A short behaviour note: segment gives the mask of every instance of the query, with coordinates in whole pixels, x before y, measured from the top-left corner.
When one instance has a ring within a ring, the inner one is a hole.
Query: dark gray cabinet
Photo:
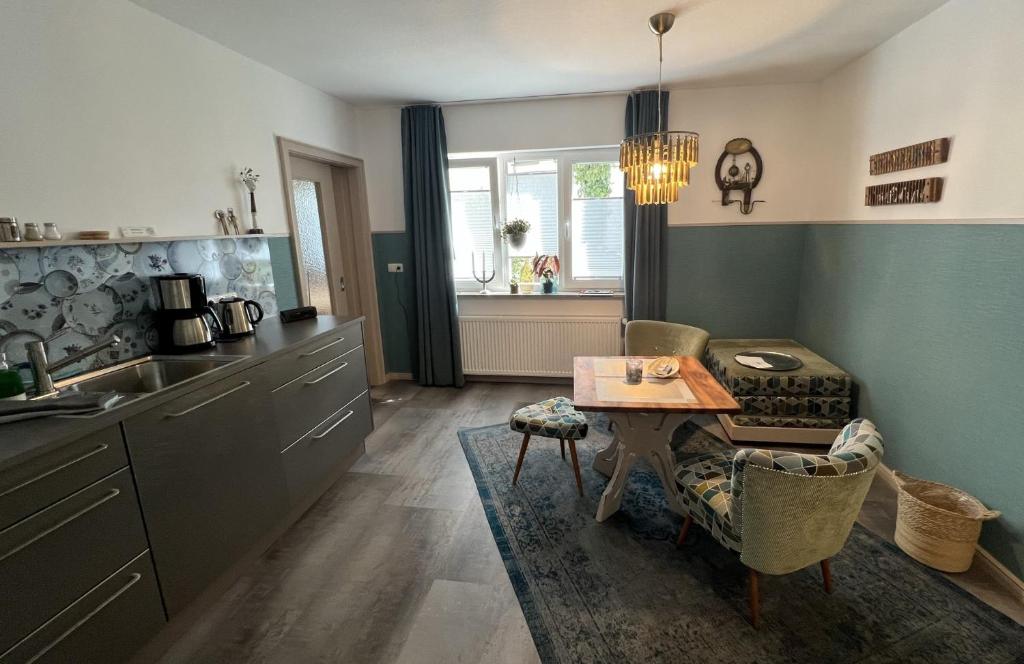
[[[6,471],[0,477],[0,529],[3,529],[128,464],[127,457],[119,426],[114,425],[30,460]]]
[[[109,664],[126,661],[154,635],[165,623],[157,582],[147,551],[140,554],[98,584],[0,657],[0,663],[35,662],[44,663]]]
[[[322,485],[342,461],[352,457],[362,446],[365,438],[372,429],[369,392],[365,391],[320,423],[304,436],[290,445],[281,452],[290,497],[293,503],[298,502],[313,489]]]
[[[225,379],[129,419],[124,424],[130,458],[149,535],[153,556],[168,614],[174,616],[214,580],[232,566],[280,520],[288,506],[271,409],[263,396],[259,368]]]

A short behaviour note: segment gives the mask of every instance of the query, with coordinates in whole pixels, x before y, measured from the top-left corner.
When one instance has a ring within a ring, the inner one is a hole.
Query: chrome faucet
[[[117,346],[122,340],[116,335],[112,335],[107,339],[94,345],[73,353],[62,359],[52,363],[47,360],[45,345],[43,341],[33,341],[25,344],[35,386],[36,397],[47,397],[57,394],[52,378],[52,374],[83,359],[108,348]]]

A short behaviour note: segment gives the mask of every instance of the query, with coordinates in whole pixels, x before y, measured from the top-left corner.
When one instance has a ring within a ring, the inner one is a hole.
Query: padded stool
[[[584,414],[576,410],[572,401],[564,397],[556,397],[516,410],[512,415],[509,422],[510,430],[524,434],[513,478],[513,486],[517,482],[531,436],[539,436],[559,439],[561,447],[561,457],[565,459],[565,445],[568,440],[579,495],[583,495],[582,482],[576,448],[575,441],[587,437],[588,424]]]

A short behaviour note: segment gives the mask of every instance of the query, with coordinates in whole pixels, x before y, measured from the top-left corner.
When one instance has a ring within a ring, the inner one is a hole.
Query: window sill
[[[537,293],[526,293],[512,294],[508,292],[497,292],[493,291],[486,294],[478,292],[462,291],[464,292],[457,292],[457,298],[493,298],[518,299],[557,298],[590,299],[624,299],[624,293],[620,292],[613,292],[609,294],[591,295],[584,295],[578,292],[568,291],[570,292],[563,291],[551,294]]]

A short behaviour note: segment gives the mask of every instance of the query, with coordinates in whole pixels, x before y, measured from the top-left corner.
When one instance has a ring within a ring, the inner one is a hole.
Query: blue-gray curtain
[[[628,320],[666,320],[667,246],[667,205],[636,206],[634,193],[626,189],[624,197],[625,312]],[[662,126],[658,127],[658,110],[659,96],[657,91],[632,92],[627,99],[625,115],[625,137],[666,129],[669,92],[661,92]]]
[[[464,378],[461,362],[456,295],[452,270],[447,146],[442,108],[431,105],[418,105],[402,108],[401,121],[406,225],[412,236],[416,298],[417,339],[418,371],[417,376],[418,384],[432,386],[463,386]]]

